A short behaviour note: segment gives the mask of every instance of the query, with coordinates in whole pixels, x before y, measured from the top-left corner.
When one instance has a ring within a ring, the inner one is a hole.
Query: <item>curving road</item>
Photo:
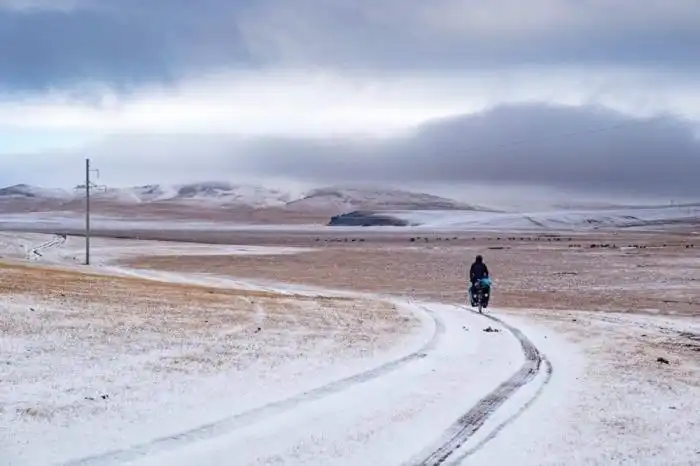
[[[540,373],[544,364],[546,373],[541,388],[548,384],[553,371],[551,363],[521,331],[492,315],[484,314],[484,317],[499,324],[514,336],[520,343],[525,359],[518,371],[483,398],[451,426],[433,446],[427,448],[425,452],[408,463],[412,465],[425,466],[439,465],[456,456],[456,461],[463,460],[480,449],[503,428],[510,423],[541,394],[541,390],[537,391],[532,399],[513,415],[497,426],[478,444],[460,455],[453,455],[459,451],[484,424],[486,420],[523,386],[533,381]]]
[[[461,462],[484,444],[517,415],[517,411],[506,421],[490,429],[478,444],[470,445],[471,437],[483,427],[485,421],[512,395],[544,370],[551,374],[551,366],[534,345],[517,329],[488,314],[480,315],[461,307],[436,304],[422,307],[434,320],[434,334],[422,349],[371,370],[292,397],[225,418],[216,423],[196,428],[176,436],[152,440],[123,451],[116,451],[68,463],[72,465],[101,465],[126,464],[139,466],[233,464],[239,465],[304,464],[342,465],[373,464],[436,465],[451,461]]]

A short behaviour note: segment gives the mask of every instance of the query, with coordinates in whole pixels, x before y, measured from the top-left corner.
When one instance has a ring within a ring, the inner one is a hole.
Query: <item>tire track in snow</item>
[[[549,383],[553,369],[550,362],[520,330],[489,314],[478,314],[484,317],[498,323],[508,330],[519,341],[526,360],[517,372],[482,399],[466,413],[462,416],[429,448],[415,459],[406,464],[418,466],[435,466],[443,464],[473,436],[493,413],[521,388],[533,380],[542,370],[543,365],[546,369],[546,375],[542,385],[531,399],[514,414],[500,424],[485,438],[473,448],[456,458],[455,462],[460,462],[480,449],[523,412],[538,398],[545,386]],[[473,313],[478,313],[463,306],[458,306]]]
[[[538,388],[535,394],[517,411],[497,426],[483,439],[475,446],[459,456],[454,460],[454,464],[458,464],[468,457],[475,453],[485,446],[488,442],[494,438],[506,427],[518,418],[525,411],[534,404],[540,396],[552,378],[553,368],[551,362],[547,359],[543,357],[543,361],[545,365],[545,377],[542,383]]]
[[[57,247],[64,245],[67,241],[67,235],[55,235],[52,239],[43,243],[38,246],[31,248],[27,254],[27,259],[32,260],[37,257],[43,257],[42,251]]]
[[[371,369],[324,385],[285,399],[273,402],[178,434],[157,438],[146,443],[122,450],[116,450],[63,463],[64,466],[86,466],[120,464],[157,452],[191,443],[224,435],[248,425],[293,409],[299,406],[343,391],[360,384],[382,377],[407,364],[422,359],[438,345],[446,329],[443,320],[434,312],[426,306],[416,306],[423,310],[433,321],[435,328],[428,342],[417,350],[404,356]]]

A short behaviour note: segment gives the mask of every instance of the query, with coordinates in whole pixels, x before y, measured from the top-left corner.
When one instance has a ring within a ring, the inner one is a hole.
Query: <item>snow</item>
[[[34,247],[51,238],[48,236],[43,234],[25,233],[0,233],[0,257],[26,258],[30,250]]]
[[[109,201],[124,204],[139,204],[143,202],[143,199],[137,193],[130,189],[112,188],[101,189],[97,188],[91,190],[91,199],[98,201],[100,200],[105,201]],[[84,197],[84,191],[80,191],[76,197]]]
[[[19,198],[28,199],[45,199],[68,200],[72,198],[73,194],[66,190],[58,188],[45,188],[23,184],[17,184],[19,185],[9,186],[4,188],[0,188],[0,198],[4,198],[15,199]]]
[[[210,182],[206,183],[197,183],[181,185],[177,187],[177,194],[170,199],[177,200],[198,201],[208,203],[231,204],[242,205],[254,207],[263,207],[284,206],[290,199],[290,194],[281,191],[252,185],[236,185],[224,182]]]
[[[108,405],[85,419],[69,417],[65,426],[54,418],[63,418],[59,413],[46,423],[19,423],[16,434],[24,443],[3,448],[24,465],[74,461],[95,455],[97,457],[79,464],[212,464],[235,457],[236,464],[261,464],[280,459],[297,464],[398,464],[424,443],[426,438],[436,437],[453,422],[456,411],[467,410],[518,366],[522,358],[517,344],[502,333],[482,333],[482,322],[474,315],[452,307],[435,305],[432,309],[439,313],[439,329],[422,313],[425,324],[420,332],[387,352],[353,362],[346,358],[331,368],[323,363],[323,344],[301,362],[279,366],[273,372],[249,369],[243,374],[224,374],[208,377],[141,376],[134,369],[159,355],[145,355],[140,358],[110,355],[107,347],[101,353],[78,342],[67,347],[44,343],[41,359],[35,357],[35,365],[23,363],[21,378],[45,377],[45,365],[52,367],[51,386],[14,386],[8,401],[9,408],[31,399],[51,400],[56,405],[75,404],[86,392],[97,398],[96,406]],[[310,390],[377,367],[386,368],[373,377],[351,381],[319,396],[302,396]],[[412,359],[402,365],[385,367],[393,361],[434,342],[426,356]],[[273,409],[265,407],[293,396],[299,398],[294,404]],[[25,353],[32,345],[16,344],[16,354]],[[41,449],[27,448],[39,437],[43,443]],[[71,386],[91,387],[92,391],[80,389],[71,396]],[[242,413],[258,409],[262,415],[246,416]],[[100,393],[111,393],[109,400],[99,400]],[[115,381],[104,375],[111,373],[120,374]],[[22,394],[22,399],[13,399],[12,394]],[[413,305],[411,312],[424,312]],[[89,435],[90,442],[80,441]]]
[[[218,245],[138,240],[124,240],[98,237],[91,240],[91,262],[96,266],[106,266],[120,259],[126,259],[147,255],[277,255],[295,254],[312,251],[310,248],[242,245]],[[40,260],[45,263],[62,264],[81,263],[84,259],[85,238],[68,236],[64,237],[39,233],[16,233],[0,232],[0,257],[19,259]]]
[[[287,207],[292,209],[312,211],[317,210],[325,211],[334,210],[341,212],[346,212],[357,210],[418,209],[482,209],[455,200],[424,193],[420,193],[394,189],[342,186],[332,186],[312,190],[300,199],[288,203]]]
[[[13,424],[13,437],[0,439],[1,456],[12,464],[54,464],[103,453],[186,432],[197,436],[201,426],[211,425],[214,430],[231,428],[246,419],[286,409],[279,401],[292,398],[290,406],[337,391],[355,382],[339,380],[383,366],[424,348],[435,336],[435,322],[417,307],[399,302],[399,316],[419,324],[411,332],[385,331],[386,323],[376,317],[383,306],[377,299],[345,303],[346,309],[328,307],[333,301],[298,302],[289,296],[284,307],[276,310],[262,298],[247,303],[253,313],[228,307],[190,310],[193,319],[222,317],[215,335],[173,332],[148,323],[161,312],[144,302],[143,307],[112,306],[86,301],[79,307],[63,302],[53,302],[32,296],[17,295],[0,301],[3,336],[0,342],[0,422]],[[241,289],[240,282],[232,279],[171,274],[136,270],[133,274],[157,280]],[[96,270],[111,272],[108,258],[118,258],[140,247],[146,252],[157,250],[155,242],[147,246],[136,241],[98,240],[98,247],[125,246],[112,252]],[[3,244],[16,254],[24,243],[46,244],[46,235],[24,235],[14,241],[2,234]],[[360,335],[343,335],[343,329],[356,327],[358,319],[368,326]],[[243,253],[277,253],[281,251],[256,248]],[[206,360],[214,358],[221,370],[212,371]],[[175,320],[163,326],[176,326],[185,315],[178,313]],[[61,256],[41,258],[50,263],[60,262]],[[174,359],[183,361],[178,367],[167,362]],[[297,290],[281,290],[281,297]],[[173,252],[172,245],[161,245]],[[20,329],[19,335],[9,330]]]
[[[176,197],[180,187],[174,186],[154,184],[155,185],[146,185],[129,188],[136,196],[144,202],[150,202],[166,200]]]
[[[90,420],[74,419],[64,426],[54,420],[19,424],[16,433],[26,443],[3,448],[23,464],[53,463],[146,466],[162,464],[274,464],[278,463],[340,465],[369,464],[408,464],[449,427],[459,413],[467,411],[516,370],[523,360],[518,343],[499,324],[487,324],[502,331],[485,333],[486,319],[457,307],[433,303],[403,304],[423,319],[421,331],[388,352],[352,363],[342,357],[330,366],[323,363],[323,346],[300,362],[279,366],[272,372],[252,368],[239,375],[228,374],[143,378],[136,369],[145,361],[98,353],[79,346],[67,348],[74,353],[70,358],[59,353],[67,349],[50,342],[42,352],[41,367],[46,367],[47,356],[54,371],[52,386],[33,385],[7,392],[28,398],[56,399],[56,390],[74,385],[77,378],[97,398],[107,390],[96,388],[107,373],[119,373],[118,381],[131,389],[125,398],[114,394],[114,381],[103,385],[112,389],[108,406]],[[586,347],[563,336],[566,332],[521,316],[496,311],[498,315],[527,333],[556,368],[550,379],[544,371],[504,403],[450,460],[447,464],[638,464],[643,457],[658,464],[692,464],[698,453],[692,438],[692,424],[699,402],[697,386],[669,386],[671,391],[658,391],[658,382],[644,374],[622,373],[623,384],[618,383],[613,362],[589,355],[599,342]],[[338,384],[332,381],[381,367],[376,376]],[[415,351],[425,355],[388,370],[382,366]],[[16,342],[5,343],[3,350],[24,354],[29,345]],[[579,319],[597,321],[590,313],[573,313]],[[308,392],[328,384],[335,386],[326,392]],[[40,371],[39,366],[23,365],[23,371]],[[42,448],[30,448],[36,438],[42,438]],[[89,354],[89,360],[77,365],[74,361]],[[73,399],[89,392],[78,390]],[[432,317],[419,308],[423,306],[431,311]]]
[[[203,345],[220,347],[224,342],[191,341],[180,343],[166,339],[155,346],[147,340],[131,342],[127,351],[117,349],[123,336],[115,335],[114,342],[104,345],[91,344],[94,337],[68,341],[59,333],[39,339],[17,339],[2,342],[3,360],[14,361],[12,374],[3,374],[2,397],[4,406],[14,427],[14,438],[1,441],[0,448],[9,460],[25,464],[61,463],[137,446],[161,438],[178,435],[212,424],[224,429],[235,426],[243,414],[296,394],[302,393],[387,362],[423,345],[430,328],[425,330],[402,341],[389,351],[370,357],[336,354],[344,361],[342,365],[322,353],[334,347],[321,339],[299,358],[291,348],[300,335],[272,333],[267,339],[278,340],[282,351],[285,342],[290,345],[289,355],[269,361],[262,357],[275,347],[261,352],[260,358],[242,371],[226,370],[213,374],[199,370],[195,364],[189,371],[153,371],[148,369],[168,358],[183,358]],[[26,303],[3,304],[5,313],[26,313]],[[64,309],[38,306],[35,315],[65,313]],[[239,330],[240,336],[254,346],[257,339],[244,330]],[[13,420],[8,414],[16,410],[24,415]],[[35,380],[47,380],[46,384],[36,384]],[[236,332],[224,325],[221,330]],[[101,394],[108,394],[108,399],[102,400]],[[34,448],[38,439],[42,448]]]
[[[132,187],[98,189],[92,190],[95,201],[107,201],[127,208],[131,205],[164,202],[175,205],[187,205],[210,209],[245,207],[259,209],[271,207],[300,212],[317,212],[326,215],[345,213],[357,210],[376,211],[405,220],[410,223],[411,227],[363,227],[364,231],[423,231],[427,229],[438,231],[500,231],[587,230],[605,228],[637,228],[652,229],[671,224],[698,222],[700,218],[700,204],[649,207],[639,206],[593,209],[565,209],[529,212],[500,212],[429,194],[395,189],[343,186],[333,186],[315,189],[298,196],[287,191],[259,186],[216,181],[174,185],[148,185]],[[329,228],[321,225],[255,225],[236,223],[172,220],[146,220],[96,214],[92,216],[94,227],[113,230],[130,229],[156,230],[160,229],[232,231],[237,230],[287,230],[310,231]],[[0,221],[0,228],[22,229],[83,228],[83,219],[80,213],[59,212],[55,211],[5,214]],[[40,188],[27,185],[18,185],[0,190],[0,199],[10,202],[14,199],[43,201],[48,199],[67,201],[84,197],[83,191]],[[349,231],[358,228],[333,226],[333,231]]]
[[[293,464],[355,465],[360,464],[399,464],[416,451],[429,438],[439,436],[454,420],[455,413],[467,410],[518,366],[522,357],[517,344],[502,334],[481,332],[481,318],[450,306],[435,305],[431,308],[440,314],[445,331],[435,349],[424,358],[385,375],[363,383],[354,384],[341,392],[307,403],[291,412],[252,424],[215,438],[179,446],[127,464],[145,466],[160,464],[184,465],[189,464],[215,464],[235,458],[236,464],[270,464],[281,461]],[[298,430],[299,425],[309,426]]]
[[[147,185],[131,187],[95,187],[90,193],[95,200],[110,201],[116,203],[129,204],[167,201],[174,202],[198,202],[205,205],[241,205],[253,207],[261,207],[282,206],[291,200],[291,195],[285,192],[260,186],[219,182],[203,182],[175,185]],[[71,191],[58,188],[54,189],[25,185],[19,185],[11,187],[0,189],[0,198],[17,197],[38,199],[59,199],[67,201],[84,197],[84,190]]]
[[[264,289],[311,296],[352,297],[361,301],[359,307],[342,308],[341,301],[328,306],[285,298],[284,307],[276,310],[272,302],[241,298],[241,310],[230,304],[188,309],[177,318],[218,318],[214,334],[180,331],[172,318],[160,325],[149,320],[150,307],[116,306],[86,302],[80,307],[26,295],[0,296],[0,424],[12,424],[12,435],[0,438],[0,456],[11,464],[128,465],[303,464],[344,465],[371,464],[415,464],[450,431],[459,417],[479,406],[487,408],[484,424],[449,457],[446,464],[490,465],[609,464],[697,464],[700,459],[696,436],[700,398],[700,363],[682,348],[685,334],[700,333],[698,320],[669,316],[587,312],[489,309],[487,313],[524,333],[546,358],[532,379],[490,411],[484,401],[512,378],[526,363],[521,344],[505,325],[457,306],[282,284],[266,284]],[[112,261],[143,251],[151,253],[299,253],[294,249],[249,248],[95,239],[101,261],[93,270],[167,281],[239,289],[263,289],[233,278],[119,269]],[[54,264],[70,262],[72,242],[53,242],[51,235],[0,234],[1,255],[15,257],[46,244],[41,260]],[[400,332],[375,316],[383,310],[381,301],[395,305],[407,326]],[[358,314],[366,323],[358,327],[361,335],[344,334]],[[669,357],[669,365],[656,363],[657,356]],[[184,361],[177,371],[169,362],[176,359]]]
[[[221,181],[209,181],[174,185],[161,185],[157,184],[120,188],[110,187],[93,189],[93,198],[126,204],[170,201],[189,204],[194,203],[212,207],[227,205],[247,206],[256,208],[275,207],[286,207],[298,210],[337,210],[404,208],[473,208],[457,201],[428,194],[392,189],[345,187],[330,187],[315,189],[298,195],[282,190],[247,184],[238,184]],[[0,190],[0,196],[18,195],[35,198],[58,198],[68,200],[83,197],[83,191],[70,192],[62,189],[48,189],[25,185],[19,185]]]
[[[204,182],[176,185],[147,185],[134,187],[97,189],[92,193],[95,199],[109,200],[113,202],[126,204],[158,202],[166,201],[201,205],[206,207],[229,206],[234,205],[254,207],[258,208],[263,207],[283,206],[289,199],[289,194],[280,191],[252,185],[242,185],[223,182]]]
[[[208,221],[162,220],[131,218],[93,214],[91,220],[94,229],[122,230],[178,230],[201,231],[328,231],[345,232],[352,231],[385,232],[464,231],[581,231],[622,228],[637,229],[649,229],[676,224],[700,223],[700,206],[680,207],[669,207],[566,211],[555,211],[524,213],[509,213],[455,210],[391,210],[380,213],[384,216],[391,216],[405,220],[412,225],[405,227],[383,226],[365,227],[341,226],[273,224],[262,225]],[[48,212],[28,212],[5,214],[0,219],[0,228],[17,230],[26,229],[84,229],[84,218],[80,213]],[[313,209],[327,208],[332,204],[340,209],[352,210],[350,206],[342,207],[346,201],[335,197],[328,199],[320,197],[304,200],[310,204],[318,202]]]
[[[668,352],[640,344],[639,338],[650,341],[661,337],[670,325],[678,331],[699,325],[692,319],[642,315],[577,312],[571,311],[556,315],[537,313],[536,320],[522,312],[509,312],[501,317],[524,331],[550,359],[554,368],[551,379],[538,399],[503,431],[469,458],[464,464],[513,464],[524,465],[602,464],[699,464],[700,454],[695,436],[700,408],[700,388],[690,371],[699,372],[698,360],[686,357],[688,366],[669,369],[655,362],[657,356]],[[537,390],[534,384],[517,396],[527,397],[526,392]],[[516,403],[516,396],[508,402]]]
[[[422,229],[455,230],[490,230],[494,231],[509,230],[513,231],[534,230],[588,230],[596,228],[649,227],[659,224],[665,224],[689,221],[700,222],[700,206],[688,206],[684,207],[667,207],[591,210],[568,210],[524,213],[504,213],[457,211],[388,211],[381,214],[389,215],[405,220]]]
[[[164,357],[177,357],[194,349],[201,343],[188,337],[188,343],[168,347],[167,338],[154,348],[147,340],[132,340],[125,355],[119,340],[129,335],[115,334],[106,346],[89,344],[95,337],[93,324],[72,319],[73,312],[60,306],[37,305],[31,300],[16,299],[2,305],[5,318],[26,315],[30,305],[34,308],[30,317],[44,322],[45,317],[66,314],[56,333],[28,339],[2,339],[3,359],[15,362],[20,359],[10,377],[2,377],[3,382],[12,384],[2,386],[3,407],[10,413],[15,406],[22,413],[40,418],[41,422],[17,421],[15,433],[18,442],[3,445],[1,450],[23,464],[46,464],[138,444],[148,439],[176,434],[208,423],[220,423],[223,427],[234,421],[235,415],[311,389],[395,359],[424,346],[435,330],[428,318],[418,332],[398,341],[388,350],[372,357],[368,352],[359,358],[350,354],[327,354],[334,346],[322,340],[303,350],[301,359],[293,355],[302,348],[292,341],[300,337],[292,316],[287,334],[270,334],[275,345],[265,352],[290,353],[289,361],[274,364],[274,371],[263,357],[246,370],[210,375],[183,376],[164,373],[143,375],[144,366],[156,363]],[[67,341],[60,328],[78,325],[88,333],[83,338]],[[79,412],[82,397],[95,398],[93,412]],[[263,326],[268,311],[257,305],[254,322]],[[42,439],[42,448],[27,448],[33,439]],[[100,431],[99,437],[84,443],[85,436]],[[100,316],[112,314],[108,309],[95,309]],[[38,402],[46,408],[21,408]],[[111,394],[109,400],[100,400],[101,393]],[[48,380],[50,384],[35,384],[32,380]],[[244,333],[242,329],[227,330],[224,324],[222,330]],[[227,287],[234,287],[238,284],[231,280]],[[343,364],[334,364],[339,357]],[[330,333],[326,338],[335,339]],[[408,308],[406,312],[417,312]]]
[[[137,230],[157,231],[167,229],[185,231],[226,231],[245,230],[250,228],[257,229],[257,225],[240,224],[220,222],[169,220],[146,220],[95,214],[91,214],[91,226],[93,230],[104,229],[120,231]],[[49,213],[39,212],[29,212],[18,214],[3,214],[0,218],[0,228],[16,230],[28,229],[35,230],[59,230],[63,229],[82,230],[85,226],[84,216],[78,213],[73,214],[54,212]],[[259,226],[262,229],[274,229],[287,228],[283,225]],[[309,225],[301,228],[313,229]]]
[[[341,212],[358,209],[411,209],[460,208],[469,209],[478,208],[450,199],[428,194],[392,189],[349,187],[328,187],[315,189],[299,194],[283,190],[248,184],[238,184],[221,181],[210,181],[173,185],[165,185],[155,184],[131,187],[105,187],[95,188],[91,193],[96,200],[106,200],[127,205],[138,203],[164,202],[194,204],[214,208],[224,206],[246,206],[256,208],[281,207],[304,211],[319,211],[337,210]],[[10,195],[35,198],[39,200],[44,198],[69,200],[81,198],[85,192],[43,188],[26,185],[19,185],[0,190],[0,198]]]
[[[550,360],[554,369],[549,379],[547,373],[543,371],[535,381],[525,387],[508,400],[501,410],[488,419],[482,430],[456,453],[453,464],[507,464],[530,465],[557,464],[585,464],[567,455],[577,451],[555,451],[567,440],[574,444],[573,448],[583,448],[579,443],[588,439],[579,437],[564,437],[561,432],[576,421],[571,416],[572,407],[578,400],[570,394],[580,384],[586,363],[586,358],[581,348],[542,326],[538,326],[524,319],[508,315],[503,319],[524,331]],[[492,438],[488,435],[502,423],[509,423]],[[524,408],[515,419],[508,418]],[[534,398],[535,403],[527,405]]]

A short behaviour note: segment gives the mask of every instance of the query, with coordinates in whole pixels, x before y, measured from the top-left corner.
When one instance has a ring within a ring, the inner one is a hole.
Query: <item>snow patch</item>
[[[675,207],[568,211],[555,211],[524,213],[509,213],[454,211],[410,211],[400,210],[383,212],[382,215],[390,215],[423,228],[450,230],[577,230],[587,230],[603,228],[620,228],[649,227],[687,222],[700,222],[700,206],[689,206],[681,208]]]

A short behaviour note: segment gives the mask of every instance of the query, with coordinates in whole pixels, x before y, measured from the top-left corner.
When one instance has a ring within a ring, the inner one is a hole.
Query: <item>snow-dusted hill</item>
[[[106,189],[97,189],[91,190],[91,198],[95,201],[99,202],[100,201],[111,202],[119,204],[136,204],[144,202],[136,192],[131,189],[111,188]],[[75,198],[81,198],[84,196],[83,192],[79,191],[75,194]]]
[[[161,202],[195,204],[204,207],[241,206],[261,208],[285,205],[290,199],[290,194],[281,191],[252,185],[241,185],[224,182],[203,182],[177,185],[161,185],[155,184],[124,188],[118,188],[98,189],[93,192],[93,199],[129,204],[129,203],[146,203]]]
[[[393,189],[375,189],[351,187],[329,187],[312,190],[300,196],[293,196],[290,192],[258,186],[213,181],[175,185],[163,185],[157,184],[120,188],[96,188],[92,190],[92,198],[96,203],[103,202],[126,205],[156,203],[194,205],[204,208],[238,207],[261,208],[282,208],[295,212],[320,212],[324,214],[339,214],[359,209],[374,210],[487,210],[450,199],[429,194]],[[58,200],[66,203],[82,199],[85,191],[78,189],[74,190],[50,189],[40,188],[27,185],[18,185],[0,190],[0,202],[10,202],[20,199],[27,201],[35,201]]]
[[[327,211],[335,213],[340,213],[361,210],[383,211],[388,210],[488,210],[483,208],[471,205],[454,200],[429,194],[392,189],[378,189],[334,186],[312,190],[300,199],[288,203],[286,208],[304,211]]]
[[[148,185],[138,186],[126,189],[135,194],[141,202],[152,202],[174,198],[177,194],[178,190],[177,186],[171,186],[156,184],[152,184]]]
[[[215,218],[228,222],[259,223],[282,223],[317,222],[322,219],[360,211],[395,219],[397,223],[420,229],[424,228],[458,230],[572,230],[601,228],[654,227],[682,224],[700,224],[700,204],[687,204],[682,206],[614,207],[563,209],[526,213],[500,212],[430,194],[393,189],[336,186],[314,189],[300,196],[294,196],[290,193],[260,186],[236,184],[224,182],[202,182],[177,185],[162,185],[156,184],[122,188],[96,188],[92,194],[95,201],[95,213],[120,218],[126,213],[133,217],[169,218],[211,220]],[[45,216],[51,213],[70,212],[74,214],[82,209],[83,190],[50,189],[21,184],[0,189],[0,210],[6,219],[11,215],[33,212]],[[252,214],[264,216],[263,220],[253,219]]]
[[[591,210],[569,210],[523,213],[480,212],[436,210],[431,211],[403,210],[381,212],[383,216],[388,216],[401,220],[415,227],[448,230],[489,230],[493,231],[508,230],[587,230],[601,228],[624,228],[664,226],[679,224],[700,224],[700,206],[687,205],[682,207],[662,207]]]
[[[249,185],[239,185],[223,182],[210,182],[206,183],[194,183],[179,186],[175,195],[171,200],[187,201],[192,202],[213,202],[221,204],[246,206],[258,208],[283,206],[292,199],[290,194],[279,190],[266,188],[261,186]]]
[[[18,199],[51,200],[69,200],[74,196],[67,190],[56,188],[45,188],[23,184],[18,184],[16,185],[0,188],[0,199],[16,200]]]

